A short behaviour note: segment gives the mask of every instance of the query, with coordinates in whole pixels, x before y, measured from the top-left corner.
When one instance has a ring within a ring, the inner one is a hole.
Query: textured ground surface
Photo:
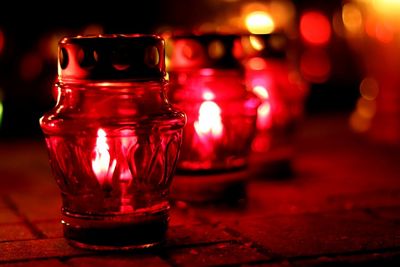
[[[180,201],[175,202],[167,241],[164,247],[152,251],[121,253],[96,253],[70,247],[63,238],[59,218],[60,200],[57,188],[50,173],[43,142],[19,141],[0,144],[0,266],[177,266],[243,265],[282,266],[400,266],[400,148],[375,144],[348,132],[346,118],[327,117],[310,119],[305,122],[298,137],[293,176],[289,178],[275,178],[251,179],[246,189],[247,197],[235,205],[193,205]]]

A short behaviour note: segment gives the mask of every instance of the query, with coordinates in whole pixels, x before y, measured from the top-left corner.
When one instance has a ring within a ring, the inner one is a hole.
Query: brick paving
[[[247,198],[239,200],[235,205],[223,203],[203,205],[174,201],[167,241],[163,247],[151,250],[119,253],[86,251],[70,247],[63,237],[59,220],[60,206],[59,191],[50,173],[43,144],[39,141],[20,142],[13,144],[0,144],[0,186],[0,267],[50,266],[54,267],[63,266],[338,266],[400,266],[400,149],[372,143],[348,132],[346,119],[334,118],[330,120],[315,118],[306,122],[298,138],[293,177],[285,178],[263,177],[252,177],[247,186]]]

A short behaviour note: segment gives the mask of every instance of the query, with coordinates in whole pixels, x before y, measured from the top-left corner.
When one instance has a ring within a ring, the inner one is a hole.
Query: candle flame
[[[344,5],[343,4],[342,13],[342,17],[343,23],[347,30],[352,33],[359,33],[362,29],[363,19],[361,11],[357,5],[353,3],[348,3]]]
[[[98,179],[101,184],[105,182],[110,182],[116,165],[116,160],[114,159],[111,163],[111,157],[109,151],[109,147],[107,141],[106,132],[100,128],[97,133],[96,145],[94,151],[94,157],[92,161],[92,168]]]
[[[215,138],[219,138],[222,136],[223,128],[222,120],[221,115],[221,110],[219,106],[215,102],[207,100],[202,103],[199,110],[199,116],[197,121],[195,121],[194,126],[195,130],[199,137],[207,136],[211,136]]]

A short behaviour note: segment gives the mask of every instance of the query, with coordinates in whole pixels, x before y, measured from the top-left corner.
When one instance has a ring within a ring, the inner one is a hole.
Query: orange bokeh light
[[[254,57],[256,58],[251,58],[247,63],[249,68],[252,70],[262,70],[266,68],[267,66],[265,60],[262,58]]]
[[[247,26],[248,31],[254,34],[267,34],[273,32],[275,28],[275,25],[271,15],[264,11],[255,11],[249,14],[248,14],[245,20],[246,28]]]

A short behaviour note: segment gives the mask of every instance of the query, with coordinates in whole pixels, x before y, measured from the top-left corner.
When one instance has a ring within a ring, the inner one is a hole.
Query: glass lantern
[[[303,80],[293,62],[288,57],[288,51],[290,51],[289,42],[284,33],[271,33],[273,34],[243,36],[241,40],[241,55],[246,72],[246,83],[248,88],[260,98],[262,104],[258,107],[257,128],[257,134],[252,144],[252,165],[262,173],[267,174],[279,174],[290,173],[290,167],[294,152],[293,139],[303,114],[305,98],[308,92],[307,84]]]
[[[255,95],[245,89],[244,73],[239,61],[234,56],[234,46],[238,36],[232,35],[204,34],[200,35],[174,36],[169,41],[171,50],[169,71],[171,83],[170,98],[173,103],[187,114],[187,125],[184,132],[180,159],[177,167],[180,172],[202,173],[223,172],[242,169],[247,165],[248,156],[256,128],[257,108],[260,102]]]
[[[185,114],[171,107],[166,97],[166,89],[164,53],[164,41],[160,37],[152,35],[102,35],[100,36],[63,38],[59,44],[58,80],[56,86],[58,90],[56,106],[41,118],[40,124],[45,136],[51,165],[56,180],[61,190],[62,202],[62,221],[65,237],[73,245],[84,248],[103,250],[112,249],[125,249],[149,247],[160,243],[164,238],[169,219],[169,204],[168,199],[169,189],[180,149],[182,132],[185,122]]]

